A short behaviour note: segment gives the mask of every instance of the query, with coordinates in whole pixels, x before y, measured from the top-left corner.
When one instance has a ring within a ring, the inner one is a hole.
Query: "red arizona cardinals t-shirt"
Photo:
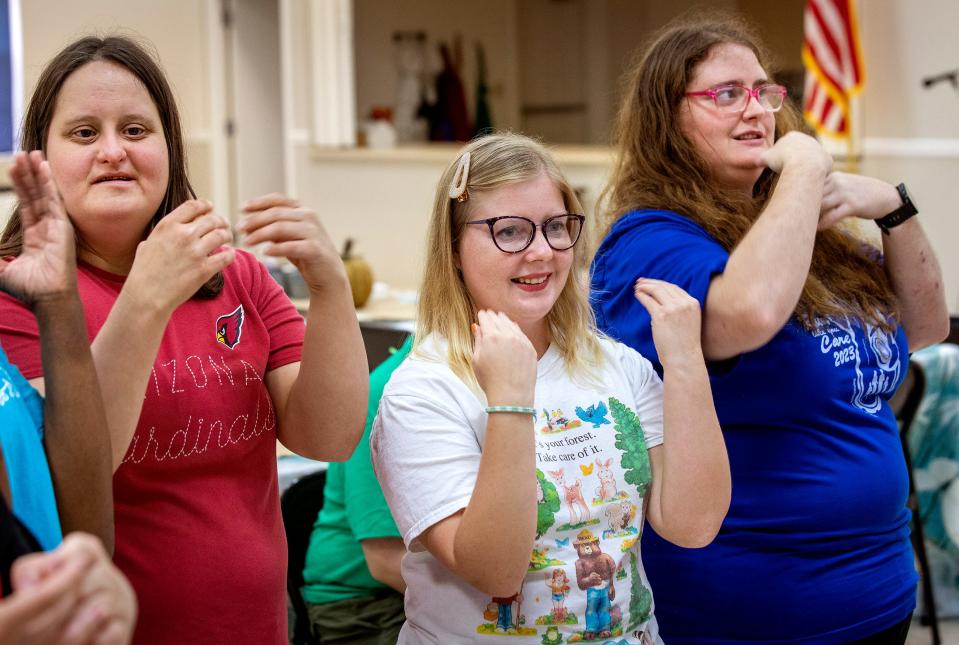
[[[225,287],[217,297],[209,300],[193,299],[178,307],[167,326],[148,385],[137,429],[123,461],[113,477],[116,524],[116,563],[132,582],[140,602],[135,640],[137,644],[283,643],[287,641],[286,583],[287,551],[279,505],[275,450],[276,416],[263,379],[267,371],[300,360],[305,327],[303,320],[265,268],[250,254],[238,250],[236,261],[224,271]],[[31,312],[15,300],[0,293],[0,343],[28,379],[42,376],[36,321]],[[125,279],[82,263],[78,267],[78,283],[91,340],[101,328]]]

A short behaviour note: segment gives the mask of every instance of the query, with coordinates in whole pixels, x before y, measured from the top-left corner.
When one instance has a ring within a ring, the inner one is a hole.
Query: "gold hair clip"
[[[449,191],[449,197],[460,203],[467,201],[469,198],[467,187],[470,165],[470,152],[467,151],[462,154],[458,162],[458,165],[454,174]]]

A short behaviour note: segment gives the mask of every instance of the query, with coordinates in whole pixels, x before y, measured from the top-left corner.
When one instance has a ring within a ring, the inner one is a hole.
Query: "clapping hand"
[[[242,206],[246,215],[237,227],[244,236],[243,242],[248,245],[268,243],[263,252],[269,256],[288,258],[299,271],[311,293],[321,293],[332,284],[345,284],[346,274],[338,253],[318,216],[313,210],[300,206],[298,201],[280,194],[269,194],[248,201]]]
[[[75,242],[73,228],[67,216],[48,164],[39,150],[28,154],[20,151],[16,154],[9,174],[19,201],[22,238],[22,250],[16,258],[9,262],[0,261],[0,289],[19,299],[31,307],[41,300],[54,299],[76,291]]]
[[[537,354],[531,342],[517,325],[504,314],[484,310],[477,313],[477,323],[473,325],[474,338],[473,369],[479,385],[484,392],[490,405],[533,406],[537,364]]]
[[[235,251],[230,247],[224,247],[232,238],[228,220],[214,213],[212,204],[205,200],[194,199],[186,201],[160,220],[145,240],[139,244],[125,288],[168,315],[177,307],[188,299],[213,276],[227,267],[235,259]]]
[[[777,174],[781,174],[785,168],[794,164],[805,169],[816,169],[824,175],[830,172],[832,165],[832,158],[818,141],[812,137],[797,131],[791,131],[779,138],[772,147],[764,151],[761,158],[761,163]]]
[[[829,174],[825,182],[818,230],[826,230],[842,220],[851,217],[866,219],[878,219],[890,213],[900,206],[902,201],[897,189],[889,183],[876,178],[836,171]]]
[[[636,297],[650,314],[653,338],[661,364],[665,367],[675,365],[688,364],[691,359],[702,365],[703,359],[701,344],[701,312],[699,302],[679,287],[664,281],[646,278],[641,278],[636,281],[634,292]]]

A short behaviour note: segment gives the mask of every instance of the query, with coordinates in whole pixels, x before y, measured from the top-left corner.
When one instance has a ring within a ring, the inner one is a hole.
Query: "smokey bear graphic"
[[[585,641],[597,638],[607,638],[611,636],[611,601],[615,599],[614,577],[616,570],[616,563],[610,555],[603,553],[599,545],[599,540],[586,528],[578,534],[574,543],[578,556],[575,565],[578,588],[586,591],[587,601],[585,616],[586,629],[582,636]]]

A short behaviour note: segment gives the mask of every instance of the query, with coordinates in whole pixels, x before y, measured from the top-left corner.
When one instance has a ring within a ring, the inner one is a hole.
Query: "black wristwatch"
[[[890,213],[874,221],[884,234],[889,234],[889,230],[901,224],[918,213],[917,209],[912,201],[904,184],[902,182],[896,187],[902,201],[902,205]]]

